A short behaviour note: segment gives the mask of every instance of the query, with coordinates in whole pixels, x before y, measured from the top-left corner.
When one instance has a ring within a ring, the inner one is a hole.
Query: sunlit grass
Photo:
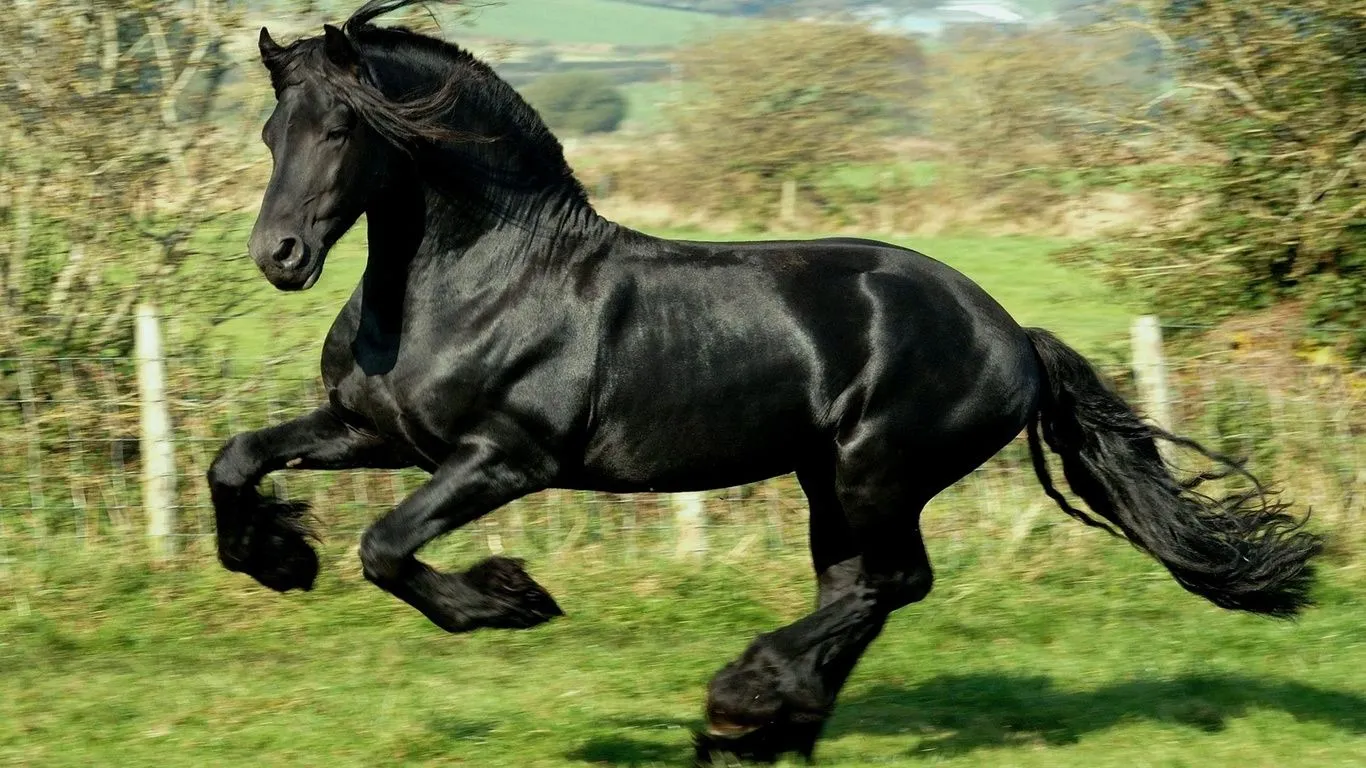
[[[150,570],[125,552],[68,550],[26,559],[0,588],[0,763],[20,765],[327,765],[619,766],[688,764],[688,730],[698,724],[705,681],[756,634],[798,617],[813,599],[807,564],[799,553],[714,561],[704,566],[571,555],[532,562],[532,572],[555,594],[570,616],[534,631],[449,636],[360,578],[352,550],[329,548],[317,592],[279,597],[198,557],[176,570]],[[1088,539],[1087,543],[1005,561],[970,543],[929,542],[939,566],[938,588],[925,603],[898,613],[848,686],[819,757],[831,766],[1345,766],[1366,761],[1366,637],[1359,575],[1330,570],[1317,608],[1298,623],[1275,623],[1220,611],[1181,591],[1153,564],[1117,542]]]

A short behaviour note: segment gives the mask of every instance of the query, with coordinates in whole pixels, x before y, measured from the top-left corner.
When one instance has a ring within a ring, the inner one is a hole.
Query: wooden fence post
[[[596,191],[596,199],[601,200],[609,198],[612,194],[614,190],[614,185],[615,177],[610,173],[606,173],[599,180]]]
[[[143,507],[147,517],[147,532],[153,551],[158,558],[170,557],[175,551],[175,502],[176,480],[171,425],[165,393],[165,374],[160,329],[155,307],[144,303],[136,309],[135,350],[140,407],[140,454],[142,469],[142,485]]]
[[[1161,327],[1158,317],[1151,315],[1145,315],[1134,319],[1131,328],[1131,344],[1132,366],[1144,413],[1156,425],[1169,432],[1175,431],[1165,357],[1163,352]]]
[[[780,220],[785,225],[793,225],[796,221],[797,185],[795,180],[786,180],[782,182],[780,202]]]
[[[676,555],[681,558],[701,558],[707,553],[707,543],[705,527],[705,506],[704,495],[699,492],[674,494],[673,499],[677,537]]]

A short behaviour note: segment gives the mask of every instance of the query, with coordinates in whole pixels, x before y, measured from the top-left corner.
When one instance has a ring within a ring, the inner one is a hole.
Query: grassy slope
[[[47,567],[43,581],[0,586],[0,765],[319,765],[626,766],[687,764],[687,729],[696,725],[705,681],[755,633],[793,619],[812,598],[805,562],[797,556],[717,564],[699,570],[655,561],[623,565],[569,558],[533,564],[533,570],[559,598],[571,617],[531,632],[449,637],[360,579],[352,551],[330,550],[318,590],[308,595],[276,596],[202,561],[184,572],[151,572],[107,552],[63,557]],[[1340,766],[1366,763],[1366,627],[1361,621],[1361,578],[1339,570],[1320,607],[1298,624],[1274,623],[1220,612],[1181,591],[1148,562],[1116,542],[1035,553],[1033,563],[1015,566],[944,555],[941,539],[938,589],[925,604],[897,614],[848,687],[822,752],[824,766],[1045,766],[1098,768],[1148,766]]]
[[[478,36],[521,42],[545,42],[565,44],[593,43],[674,46],[722,25],[738,23],[714,15],[608,0],[509,0],[503,4],[477,9],[467,27],[459,27],[452,33],[458,37]]]
[[[626,84],[619,87],[628,102],[627,121],[632,130],[642,133],[652,133],[661,131],[668,126],[668,118],[665,112],[666,106],[674,97],[674,90],[670,84],[661,82],[640,82]]]
[[[964,272],[997,298],[1022,324],[1048,327],[1087,353],[1105,355],[1122,343],[1133,308],[1093,277],[1058,265],[1049,259],[1048,252],[1064,244],[1060,241],[1029,237],[966,237],[918,237],[896,242],[915,248]],[[305,375],[316,367],[313,352],[320,349],[321,341],[341,305],[351,293],[364,267],[364,227],[358,227],[335,250],[317,287],[302,294],[280,294],[262,279],[256,284],[258,310],[225,326],[224,331],[233,341],[233,357],[252,359],[300,348],[311,350],[300,362]],[[222,236],[222,242],[245,242],[247,221]],[[657,232],[657,234],[694,239],[716,239],[713,235],[693,231]],[[242,270],[255,269],[243,259]]]

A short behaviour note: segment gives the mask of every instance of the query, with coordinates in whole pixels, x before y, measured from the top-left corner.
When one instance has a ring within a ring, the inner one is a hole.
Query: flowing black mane
[[[457,45],[400,27],[380,27],[371,23],[374,18],[422,0],[373,0],[354,12],[341,29],[361,56],[358,71],[346,71],[328,59],[323,36],[300,39],[281,49],[271,65],[273,86],[278,90],[307,78],[323,86],[389,142],[422,161],[421,166],[460,178],[433,181],[455,182],[463,191],[487,199],[488,188],[527,191],[556,186],[584,205],[588,197],[566,161],[561,144],[534,109],[488,65]]]

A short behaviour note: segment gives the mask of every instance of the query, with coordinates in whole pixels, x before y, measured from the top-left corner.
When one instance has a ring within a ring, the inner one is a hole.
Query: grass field
[[[940,173],[939,164],[933,161],[913,161],[898,163],[890,167],[875,164],[848,166],[837,170],[829,181],[835,185],[856,188],[867,188],[877,186],[883,178],[914,187],[932,187]]]
[[[516,42],[544,42],[564,44],[595,43],[644,46],[675,46],[724,26],[743,22],[713,15],[610,0],[510,0],[501,4],[476,9],[467,26],[456,27],[453,35],[487,37]]]
[[[557,596],[570,617],[529,632],[449,636],[362,580],[352,550],[332,548],[315,593],[277,596],[198,557],[178,570],[154,571],[112,551],[51,554],[0,581],[0,765],[312,766],[437,765],[504,766],[683,766],[707,679],[754,635],[799,616],[812,593],[804,559],[798,554],[690,566],[568,557],[531,563],[533,573]],[[1039,551],[1009,563],[981,558],[971,542],[929,542],[938,565],[939,586],[926,602],[897,614],[848,685],[818,758],[828,766],[1056,766],[1064,768],[1343,766],[1366,764],[1366,641],[1360,573],[1339,567],[1320,591],[1322,605],[1299,623],[1277,623],[1224,613],[1181,591],[1153,564],[1122,545],[1085,534],[1086,543]]]
[[[674,97],[674,88],[666,82],[636,82],[620,86],[621,91],[628,101],[627,125],[633,132],[646,134],[657,132],[668,126],[668,119],[665,113],[666,106]]]

